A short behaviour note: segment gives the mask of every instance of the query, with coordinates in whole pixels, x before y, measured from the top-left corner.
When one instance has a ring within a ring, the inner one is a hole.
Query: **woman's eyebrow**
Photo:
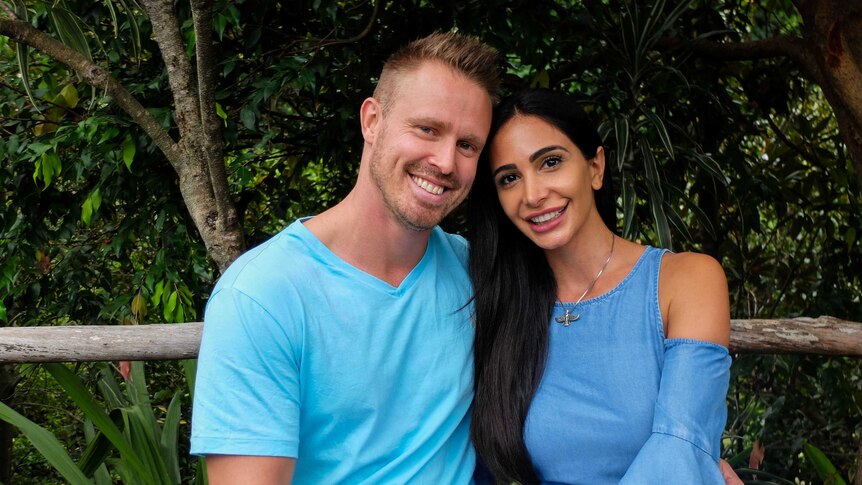
[[[568,153],[569,151],[564,147],[556,145],[552,145],[540,149],[533,153],[529,158],[529,160],[531,163],[546,153],[550,151],[557,150],[562,150]]]
[[[556,150],[561,150],[570,153],[564,146],[552,145],[540,149],[533,153],[529,158],[530,163],[534,162],[540,157],[546,153]],[[492,176],[496,176],[500,172],[506,170],[513,169],[517,168],[515,164],[507,164],[499,167],[493,171]]]
[[[499,167],[493,171],[492,176],[492,177],[496,177],[497,174],[502,171],[516,168],[516,164],[507,164]]]

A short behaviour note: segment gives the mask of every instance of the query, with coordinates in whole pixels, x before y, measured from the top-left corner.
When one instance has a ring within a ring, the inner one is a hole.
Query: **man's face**
[[[483,88],[438,62],[425,62],[419,68],[402,74],[390,98],[388,111],[380,114],[379,127],[371,147],[370,168],[371,177],[379,190],[387,210],[403,227],[414,230],[431,229],[464,200],[474,179],[478,157],[484,145],[490,126],[493,102]]]

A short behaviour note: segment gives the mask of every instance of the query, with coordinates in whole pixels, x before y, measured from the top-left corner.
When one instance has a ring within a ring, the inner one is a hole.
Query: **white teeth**
[[[528,219],[532,222],[537,224],[549,221],[558,217],[559,217],[563,210],[564,209],[559,210],[554,212],[547,213],[537,217]]]
[[[412,180],[420,187],[431,194],[438,195],[442,194],[444,191],[444,187],[438,186],[427,181],[427,180],[420,178],[416,176],[411,176]]]

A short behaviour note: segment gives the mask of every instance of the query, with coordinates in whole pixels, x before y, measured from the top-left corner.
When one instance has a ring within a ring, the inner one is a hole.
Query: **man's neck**
[[[406,228],[392,217],[381,203],[365,202],[362,196],[355,189],[340,203],[305,222],[305,226],[332,252],[349,264],[390,284],[397,287],[419,262],[425,253],[431,230],[419,231]]]

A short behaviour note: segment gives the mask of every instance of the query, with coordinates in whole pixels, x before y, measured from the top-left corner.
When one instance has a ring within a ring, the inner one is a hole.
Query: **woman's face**
[[[577,235],[591,217],[598,216],[592,191],[601,187],[604,167],[604,154],[600,147],[592,160],[586,160],[577,146],[559,129],[538,117],[517,115],[505,123],[497,133],[490,145],[490,168],[502,208],[516,227],[542,249],[552,250],[565,246]]]

